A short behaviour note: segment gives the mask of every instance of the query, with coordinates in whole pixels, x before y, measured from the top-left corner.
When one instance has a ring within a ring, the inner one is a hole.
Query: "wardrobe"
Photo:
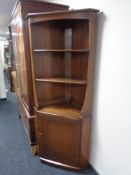
[[[48,12],[49,11],[68,10],[69,7],[65,5],[51,3],[39,1],[23,0],[17,0],[14,9],[12,13],[10,25],[12,34],[13,47],[15,64],[16,76],[17,83],[16,93],[18,101],[19,109],[19,115],[22,120],[23,120],[24,126],[25,127],[30,144],[31,144],[32,152],[34,155],[36,152],[36,141],[35,124],[34,103],[34,97],[32,81],[31,55],[29,49],[28,27],[24,21],[28,13]]]

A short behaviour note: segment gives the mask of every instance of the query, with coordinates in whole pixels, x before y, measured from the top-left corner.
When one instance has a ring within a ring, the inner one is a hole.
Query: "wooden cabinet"
[[[11,26],[13,43],[14,55],[16,69],[17,79],[17,88],[16,92],[18,99],[20,110],[20,114],[23,120],[31,145],[34,145],[36,142],[35,132],[34,121],[34,98],[32,80],[31,64],[29,48],[28,27],[24,21],[25,16],[26,17],[27,13],[40,12],[54,11],[59,10],[63,10],[68,9],[68,6],[64,6],[64,5],[49,3],[40,1],[22,0],[18,0],[16,4],[13,11],[12,15]]]
[[[41,160],[50,160],[58,162],[58,161],[64,164],[67,164],[71,166],[79,166],[79,153],[80,145],[79,143],[81,139],[81,122],[79,119],[73,120],[75,119],[69,119],[63,118],[59,116],[55,116],[50,114],[42,114],[38,113],[37,122],[38,122],[38,126],[37,130],[38,134],[38,144],[39,154],[41,158]]]
[[[93,84],[92,86],[93,78],[93,61],[94,53],[95,33],[96,17],[98,10],[92,9],[85,9],[81,10],[63,11],[56,12],[32,14],[28,15],[27,22],[29,27],[30,49],[31,54],[32,74],[34,98],[37,125],[36,130],[37,134],[38,152],[41,160],[50,163],[68,168],[77,169],[85,168],[88,164],[90,141],[91,107]]]

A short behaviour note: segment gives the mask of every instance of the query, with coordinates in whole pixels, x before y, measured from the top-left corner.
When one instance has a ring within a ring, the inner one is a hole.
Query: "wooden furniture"
[[[13,70],[11,73],[12,80],[13,86],[13,90],[12,93],[13,91],[16,95],[17,90],[15,89],[17,89],[16,80],[16,71]]]
[[[13,43],[14,55],[15,63],[16,67],[17,81],[17,94],[20,111],[20,114],[23,120],[30,142],[32,146],[32,151],[36,147],[33,147],[36,143],[35,129],[34,118],[34,108],[33,110],[34,102],[34,98],[32,84],[32,80],[31,65],[30,60],[29,43],[27,31],[28,26],[24,23],[24,19],[27,14],[27,13],[38,12],[45,12],[50,11],[63,10],[68,9],[68,6],[63,5],[44,2],[40,1],[21,0],[17,1],[12,14],[11,26]]]
[[[65,11],[45,13],[31,14],[28,15],[27,20],[29,28],[30,46],[32,69],[33,87],[35,100],[36,122],[38,153],[42,161],[61,166],[78,170],[86,167],[88,163],[90,140],[91,114],[91,108],[93,73],[93,63],[94,51],[95,33],[96,17],[98,10],[92,9],[82,9],[84,10]]]

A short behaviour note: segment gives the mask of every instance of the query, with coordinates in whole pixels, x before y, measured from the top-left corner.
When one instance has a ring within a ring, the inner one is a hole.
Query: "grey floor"
[[[38,157],[34,156],[32,156],[29,143],[26,134],[23,124],[21,120],[18,116],[18,112],[16,99],[13,93],[8,92],[7,95],[7,101],[0,101],[0,175],[96,175],[91,168],[89,168],[81,172],[72,172],[58,168],[48,165],[46,165],[40,162]]]

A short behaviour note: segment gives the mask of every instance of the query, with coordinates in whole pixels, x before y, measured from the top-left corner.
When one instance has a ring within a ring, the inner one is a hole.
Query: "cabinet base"
[[[31,147],[31,151],[33,156],[37,155],[37,145],[32,145]]]
[[[46,163],[54,166],[59,167],[66,169],[77,171],[79,171],[83,169],[83,168],[73,166],[65,164],[58,162],[47,159],[43,158],[40,157],[40,159],[42,163]]]

